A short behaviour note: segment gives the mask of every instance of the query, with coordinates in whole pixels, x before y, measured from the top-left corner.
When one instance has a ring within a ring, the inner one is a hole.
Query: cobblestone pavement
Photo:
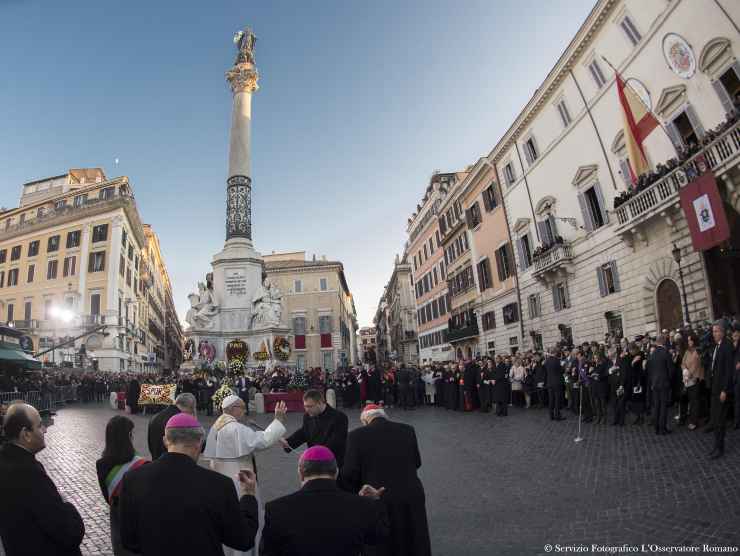
[[[740,545],[740,432],[728,432],[726,458],[714,462],[705,457],[711,446],[711,435],[679,429],[669,436],[655,436],[649,427],[584,425],[584,442],[575,443],[577,420],[571,416],[565,422],[550,422],[546,410],[512,409],[504,419],[488,414],[466,414],[431,408],[405,412],[390,410],[391,417],[415,425],[421,447],[423,464],[421,474],[427,493],[427,506],[434,554],[448,556],[492,554],[545,554],[545,545],[637,544],[680,545]],[[107,507],[97,485],[94,463],[103,447],[105,422],[116,412],[99,405],[79,405],[61,409],[47,435],[47,448],[38,456],[66,499],[78,506],[88,531],[83,545],[83,554],[110,554]],[[275,448],[257,456],[261,488],[267,500],[297,489],[296,456]],[[136,415],[135,444],[141,454],[146,454],[146,417]],[[302,416],[289,413],[289,431],[295,430]],[[349,412],[351,429],[359,425],[357,409]],[[261,414],[255,421],[266,426],[270,417]]]

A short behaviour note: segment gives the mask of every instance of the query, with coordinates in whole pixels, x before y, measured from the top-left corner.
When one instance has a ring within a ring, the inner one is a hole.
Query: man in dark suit
[[[559,360],[556,356],[556,348],[551,347],[547,356],[544,364],[546,375],[546,384],[548,392],[548,401],[550,416],[551,420],[564,420],[560,413],[560,407],[562,395],[562,388],[563,374],[561,365]]]
[[[673,362],[669,353],[665,348],[665,343],[666,339],[663,334],[659,334],[656,340],[656,348],[649,357],[647,364],[647,369],[648,379],[652,392],[653,420],[655,427],[656,435],[667,434],[670,432],[667,427],[667,420],[668,404],[670,400],[671,388],[671,379],[673,367]]]
[[[155,415],[151,420],[148,427],[148,445],[153,461],[157,460],[166,450],[163,440],[165,433],[165,427],[170,418],[182,412],[195,416],[196,410],[196,397],[191,393],[181,393],[175,398],[175,403],[167,407]]]
[[[390,522],[390,538],[382,553],[391,556],[429,556],[431,552],[423,486],[417,475],[417,469],[421,467],[421,459],[415,432],[410,425],[389,421],[383,409],[376,405],[367,405],[360,416],[364,426],[352,431],[349,436],[342,476],[343,486],[351,492],[379,495],[386,508]]]
[[[712,332],[714,343],[711,366],[711,422],[714,429],[714,446],[710,454],[710,459],[716,459],[724,455],[724,444],[726,428],[726,422],[729,409],[729,396],[732,389],[732,384],[734,368],[734,352],[732,344],[726,336],[725,325],[723,321],[718,321],[713,325]]]
[[[197,554],[201,556],[223,556],[223,545],[245,552],[254,546],[258,525],[258,510],[255,495],[256,482],[254,473],[250,470],[239,472],[239,478],[242,496],[238,500],[232,479],[197,465],[204,436],[204,430],[195,418],[185,413],[181,413],[168,420],[165,436],[168,452],[155,461],[125,474],[120,495],[121,538],[124,548],[145,556],[168,554]]]
[[[8,408],[4,421],[6,442],[0,449],[0,536],[7,556],[22,555],[67,556],[78,556],[85,530],[81,516],[72,504],[63,500],[52,480],[48,477],[42,464],[35,459],[35,454],[45,448],[45,429],[38,411],[30,405],[17,402]]]
[[[338,472],[337,463],[332,452],[326,446],[316,445],[305,451],[300,460],[298,469],[302,488],[295,493],[267,503],[265,507],[265,522],[260,550],[261,556],[342,556],[359,554],[365,545],[375,545],[384,541],[388,534],[388,520],[383,503],[369,498],[377,494],[371,489],[366,489],[358,495],[340,490],[336,483]]]
[[[248,378],[244,376],[239,376],[236,381],[236,387],[238,392],[238,396],[244,401],[246,409],[246,415],[248,415],[249,401],[249,391],[251,387],[251,382]]]
[[[402,409],[406,410],[411,406],[412,394],[411,390],[412,386],[411,381],[411,372],[403,362],[396,373],[396,377],[398,388],[399,400],[399,404]]]
[[[303,396],[304,414],[302,427],[285,439],[280,440],[284,448],[292,450],[306,443],[309,448],[316,445],[322,445],[328,447],[334,455],[338,464],[342,465],[346,448],[348,429],[348,419],[345,414],[327,404],[322,392],[318,390],[307,390]]]

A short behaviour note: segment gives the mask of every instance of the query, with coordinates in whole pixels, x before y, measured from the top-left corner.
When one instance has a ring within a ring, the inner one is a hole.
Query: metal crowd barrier
[[[76,401],[78,399],[76,386],[62,386],[60,387],[53,387],[46,391],[8,392],[0,392],[0,404],[8,404],[13,401],[17,400],[21,400],[33,406],[40,411],[52,411],[56,406]]]

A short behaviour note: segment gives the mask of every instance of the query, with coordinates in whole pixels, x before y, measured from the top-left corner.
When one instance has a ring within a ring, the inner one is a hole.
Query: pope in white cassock
[[[254,452],[266,449],[276,444],[287,433],[284,424],[287,409],[284,402],[279,402],[275,409],[275,420],[263,431],[255,431],[238,421],[245,415],[246,407],[243,400],[237,396],[231,395],[225,398],[221,404],[222,414],[210,429],[207,439],[203,457],[210,460],[210,468],[232,479],[238,495],[239,491],[238,474],[240,470],[249,469],[256,471],[255,466]],[[256,496],[259,510],[259,529],[251,555],[257,556],[261,533],[264,523],[264,512],[258,488]],[[237,556],[250,554],[223,546],[225,556]]]

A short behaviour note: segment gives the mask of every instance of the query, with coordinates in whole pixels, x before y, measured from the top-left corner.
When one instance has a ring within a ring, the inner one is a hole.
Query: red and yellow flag
[[[636,182],[638,177],[649,170],[643,147],[643,141],[659,124],[656,119],[634,90],[626,86],[620,75],[616,74],[616,81],[619,98],[622,108],[625,143],[628,155],[632,183]]]

